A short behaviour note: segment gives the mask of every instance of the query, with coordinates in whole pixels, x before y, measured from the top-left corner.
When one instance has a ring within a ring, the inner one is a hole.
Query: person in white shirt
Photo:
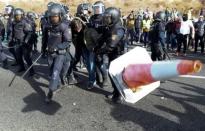
[[[188,20],[188,15],[186,14],[184,14],[181,21],[180,32],[178,36],[177,35],[178,46],[176,55],[178,56],[180,54],[182,43],[183,45],[183,54],[185,57],[187,48],[189,36],[191,34],[192,39],[194,39],[195,31],[194,26],[191,20]]]

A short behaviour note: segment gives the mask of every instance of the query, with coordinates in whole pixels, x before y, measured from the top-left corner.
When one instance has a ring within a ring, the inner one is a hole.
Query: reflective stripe
[[[160,62],[160,63],[157,62],[152,64],[151,71],[151,72],[153,79],[157,80],[155,81],[162,80],[166,80],[179,75],[177,68],[179,63],[180,63],[180,60],[175,60],[177,61]]]

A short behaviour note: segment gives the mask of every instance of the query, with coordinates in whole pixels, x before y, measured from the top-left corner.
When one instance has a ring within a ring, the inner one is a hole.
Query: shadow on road
[[[188,131],[200,131],[204,130],[205,126],[203,123],[204,123],[205,119],[205,113],[201,111],[198,109],[199,107],[204,108],[205,104],[205,89],[192,85],[184,83],[171,80],[169,81],[172,82],[183,85],[181,88],[190,91],[194,93],[194,95],[175,91],[171,91],[164,89],[159,89],[160,94],[161,94],[167,98],[172,100],[178,103],[183,107],[185,111],[184,112],[180,112],[164,106],[160,105],[155,105],[156,108],[162,111],[166,112],[175,116],[179,119],[180,125],[180,129],[182,129]],[[177,94],[177,96],[174,95]]]
[[[120,122],[121,123],[119,124],[124,124],[128,122],[133,122],[133,123],[138,125],[145,131],[177,131],[178,128],[179,130],[180,125],[163,117],[153,113],[149,112],[133,107],[129,105],[123,104],[113,104],[113,103],[109,101],[105,101],[109,104],[113,106],[112,111],[111,109],[110,115],[116,120]],[[127,128],[123,130],[140,130],[138,129],[127,129]],[[123,127],[127,127],[129,125],[122,126]]]
[[[91,92],[98,94],[107,95],[111,93],[102,88],[98,87],[92,88],[94,89],[88,90],[87,87],[88,83],[86,82],[88,82],[88,78],[86,74],[88,73],[83,73],[81,72],[79,73],[80,72],[76,73],[77,77],[77,79],[78,83],[76,85],[78,88]]]
[[[39,111],[45,114],[50,115],[54,115],[62,106],[58,103],[54,101],[50,104],[48,105],[42,100],[42,96],[36,93],[33,93],[27,96],[28,97],[23,98],[23,101],[27,104],[22,110],[23,113],[26,113],[34,111]]]
[[[163,96],[174,101],[178,103],[183,107],[185,111],[183,112],[178,111],[174,109],[168,105],[164,106],[162,104],[153,106],[162,112],[164,112],[168,113],[178,119],[178,121],[176,122],[163,117],[157,114],[145,111],[146,110],[139,109],[131,105],[123,104],[114,104],[109,101],[105,101],[109,104],[113,106],[111,111],[110,114],[114,119],[118,121],[122,124],[124,124],[128,122],[132,122],[138,125],[144,129],[142,130],[149,131],[200,131],[204,130],[205,126],[204,123],[205,119],[205,115],[204,110],[200,110],[199,110],[198,106],[201,106],[201,109],[204,108],[205,104],[205,90],[204,88],[195,86],[188,84],[170,80],[170,82],[175,82],[175,83],[183,85],[181,88],[194,92],[194,95],[181,92],[174,91],[170,91],[166,89],[159,89],[160,95],[157,96]],[[177,94],[177,96],[173,95]],[[180,97],[180,95],[182,96],[184,97]],[[129,129],[124,129],[127,130]]]

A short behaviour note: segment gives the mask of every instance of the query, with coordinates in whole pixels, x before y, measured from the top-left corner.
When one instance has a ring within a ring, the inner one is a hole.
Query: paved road
[[[54,98],[54,102],[50,105],[44,104],[45,92],[47,91],[48,81],[47,72],[48,74],[48,68],[46,64],[46,60],[41,59],[35,67],[37,74],[34,78],[27,77],[24,79],[17,77],[12,86],[8,88],[8,85],[17,69],[12,67],[8,70],[0,69],[0,131],[203,131],[205,127],[204,123],[205,119],[205,79],[181,78],[174,78],[161,85],[162,86],[135,104],[129,104],[125,103],[121,104],[114,104],[104,97],[107,94],[111,92],[111,88],[102,89],[96,88],[90,91],[85,90],[87,78],[87,73],[83,71],[78,75],[79,84],[65,88],[56,94]],[[205,62],[205,56],[201,56],[188,54],[187,58],[192,59],[201,59],[204,64]],[[205,69],[203,68],[202,72],[198,73],[199,76],[205,76]]]

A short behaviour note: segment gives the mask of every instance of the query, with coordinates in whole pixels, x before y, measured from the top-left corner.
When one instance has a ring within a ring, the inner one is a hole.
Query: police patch
[[[115,41],[116,40],[118,36],[116,35],[112,35],[112,40]]]

